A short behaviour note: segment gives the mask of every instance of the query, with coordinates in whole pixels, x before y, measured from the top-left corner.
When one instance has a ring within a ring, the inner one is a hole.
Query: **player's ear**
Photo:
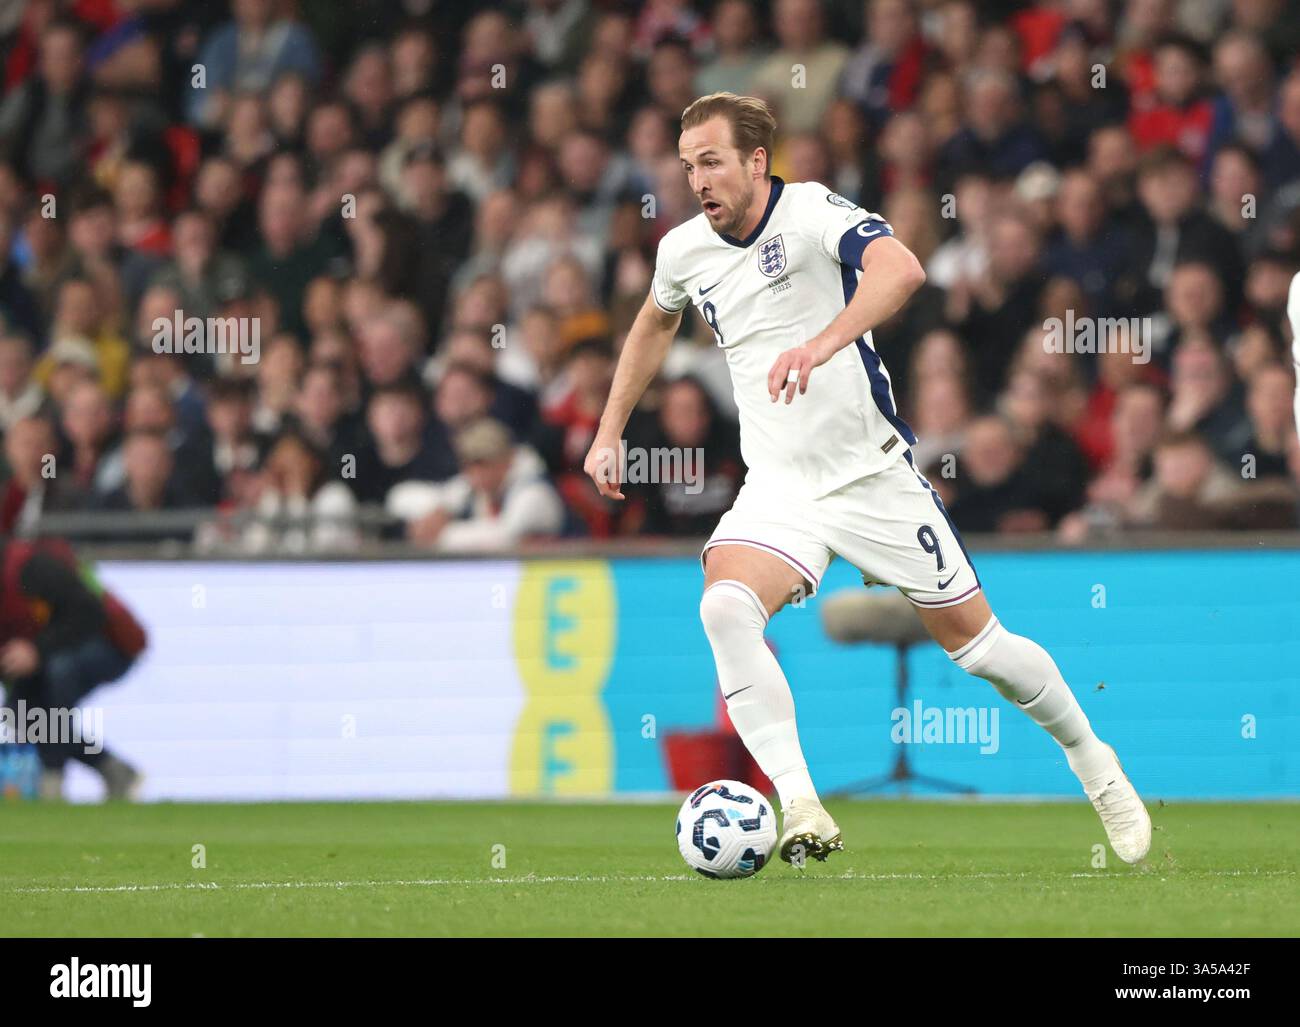
[[[767,173],[769,156],[766,149],[761,146],[756,147],[751,156],[754,172],[756,172],[758,177],[766,177]]]

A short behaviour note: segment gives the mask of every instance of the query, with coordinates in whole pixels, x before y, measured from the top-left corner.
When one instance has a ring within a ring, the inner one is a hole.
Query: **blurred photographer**
[[[20,709],[41,714],[50,726],[60,720],[59,711],[72,711],[98,686],[121,679],[132,667],[146,646],[146,633],[130,611],[80,567],[69,546],[57,539],[28,540],[0,540],[0,669],[13,718]],[[65,766],[70,758],[84,763],[103,778],[108,799],[133,797],[141,779],[137,770],[104,748],[102,738],[73,740],[50,737],[32,738],[42,766],[40,798],[52,801],[62,797]]]

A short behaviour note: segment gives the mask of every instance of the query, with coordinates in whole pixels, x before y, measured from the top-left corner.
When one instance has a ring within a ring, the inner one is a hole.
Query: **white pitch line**
[[[670,875],[599,876],[567,875],[503,877],[471,879],[412,879],[344,881],[239,882],[227,884],[195,882],[178,882],[158,884],[128,884],[108,886],[43,886],[0,889],[12,894],[135,893],[174,891],[224,891],[374,888],[391,887],[448,887],[472,885],[515,885],[567,883],[638,883],[696,880],[696,875]],[[893,873],[871,874],[851,872],[823,877],[819,875],[808,879],[878,881],[913,880],[1029,879],[1052,880],[1052,875],[1026,872],[985,872],[937,874]],[[1295,876],[1295,870],[1213,870],[1209,871],[1188,871],[1188,877],[1268,877]],[[1126,874],[1094,873],[1070,873],[1069,879],[1129,879]]]
[[[588,876],[552,876],[540,877],[529,875],[516,878],[448,879],[413,879],[345,881],[238,882],[229,884],[190,882],[139,885],[35,887],[24,887],[5,889],[11,893],[33,894],[56,893],[102,893],[180,891],[186,890],[219,891],[328,888],[431,887],[466,885],[491,885],[569,883],[636,882],[690,880],[688,875],[598,877]]]

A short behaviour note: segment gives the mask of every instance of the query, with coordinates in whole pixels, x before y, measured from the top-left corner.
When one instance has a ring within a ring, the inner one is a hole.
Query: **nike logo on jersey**
[[[941,590],[945,589],[955,578],[960,571],[960,568],[959,571],[954,573],[947,581],[940,581],[938,584],[938,589]]]
[[[724,694],[724,700],[728,700],[734,696],[755,686],[746,686],[746,687],[729,694]]]
[[[710,291],[716,288],[722,283],[720,281],[714,285],[707,288],[701,287],[699,289],[699,295],[702,296],[706,295]]]

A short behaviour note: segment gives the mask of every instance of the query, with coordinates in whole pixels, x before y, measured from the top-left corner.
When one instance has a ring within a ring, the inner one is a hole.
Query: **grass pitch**
[[[862,936],[1294,936],[1300,933],[1300,893],[1295,840],[1300,837],[1300,804],[1176,805],[1151,809],[1157,832],[1145,867],[1128,867],[1106,849],[1106,868],[1094,867],[1094,847],[1105,839],[1089,805],[830,801],[848,850],[801,873],[776,860],[751,880],[717,882],[689,873],[676,852],[673,830],[676,805],[464,803],[82,806],[0,805],[0,934],[23,936],[378,936],[551,935],[782,936],[792,933]]]

